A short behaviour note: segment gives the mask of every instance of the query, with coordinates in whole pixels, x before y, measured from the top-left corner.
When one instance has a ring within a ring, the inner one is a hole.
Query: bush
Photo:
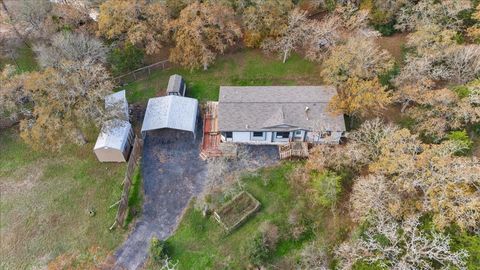
[[[270,252],[269,248],[265,240],[265,236],[259,232],[252,240],[249,246],[247,251],[250,262],[255,265],[260,265],[262,264],[268,259]]]
[[[393,89],[394,87],[392,83],[392,80],[400,73],[400,69],[399,65],[395,63],[395,65],[389,70],[384,73],[379,75],[378,77],[381,84],[384,86],[388,87],[389,89]]]
[[[110,63],[112,72],[115,76],[135,69],[141,67],[143,63],[144,54],[142,50],[127,42],[124,46],[115,48],[111,52],[108,58],[108,62]]]
[[[374,29],[381,33],[383,37],[384,36],[390,36],[396,33],[397,30],[394,27],[395,23],[396,24],[395,20],[391,20],[390,22],[383,24],[375,24],[373,25]]]
[[[465,98],[469,96],[471,92],[470,90],[467,86],[463,85],[462,86],[458,86],[453,88],[452,90],[457,94],[460,99],[461,99]]]
[[[473,144],[472,140],[470,138],[465,130],[461,130],[463,131],[454,131],[450,132],[447,136],[447,139],[453,141],[457,142],[461,147],[462,148],[455,153],[458,155],[464,155],[468,154],[472,150]]]
[[[326,171],[322,173],[314,173],[311,179],[313,188],[316,194],[315,198],[316,202],[325,207],[333,207],[335,204],[342,189],[342,177],[331,171]]]
[[[160,263],[165,259],[167,258],[166,245],[165,241],[159,240],[158,238],[154,237],[151,240],[149,254],[150,252],[150,257],[154,263]]]
[[[264,222],[260,227],[260,231],[252,240],[247,248],[247,253],[251,263],[258,266],[263,264],[270,256],[276,249],[279,238],[279,230],[277,226],[269,222]]]

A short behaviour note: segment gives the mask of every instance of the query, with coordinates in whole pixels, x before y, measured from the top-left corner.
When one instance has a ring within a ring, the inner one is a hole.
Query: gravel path
[[[142,161],[142,173],[144,184],[144,203],[142,214],[128,238],[115,253],[116,261],[114,269],[126,269],[131,270],[141,268],[147,258],[150,239],[154,236],[160,239],[166,239],[173,233],[190,199],[201,191],[206,174],[206,163],[199,158],[199,147],[201,140],[201,124],[198,124],[197,139],[193,140],[192,133],[172,130],[164,130],[150,131],[145,139]]]

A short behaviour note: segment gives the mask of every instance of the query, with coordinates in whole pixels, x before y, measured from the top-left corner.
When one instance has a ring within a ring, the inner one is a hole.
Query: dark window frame
[[[290,138],[290,132],[276,132],[275,137],[277,139],[286,139]]]
[[[264,132],[252,132],[252,137],[255,138],[263,138],[264,136]]]

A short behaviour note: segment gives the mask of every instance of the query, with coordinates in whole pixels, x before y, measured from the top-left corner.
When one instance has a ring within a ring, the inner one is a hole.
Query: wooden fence
[[[140,68],[119,76],[113,78],[114,83],[118,85],[122,85],[128,83],[133,82],[137,80],[145,78],[150,75],[152,71],[159,69],[164,70],[169,68],[173,66],[169,60],[164,60],[141,68]]]
[[[116,226],[123,227],[125,221],[128,208],[128,201],[130,188],[132,184],[132,177],[135,170],[140,160],[142,150],[143,146],[143,140],[136,136],[133,147],[127,166],[125,177],[123,183],[123,190],[121,198],[118,202],[111,206],[112,207],[118,204],[118,211],[114,222],[110,229],[111,230]]]

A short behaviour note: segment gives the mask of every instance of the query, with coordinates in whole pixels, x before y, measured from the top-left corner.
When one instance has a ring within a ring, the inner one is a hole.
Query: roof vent
[[[305,108],[305,112],[307,120],[309,120],[308,116],[308,112],[310,109],[307,105]]]
[[[246,127],[247,130],[249,127],[249,125],[247,123],[245,127]]]

